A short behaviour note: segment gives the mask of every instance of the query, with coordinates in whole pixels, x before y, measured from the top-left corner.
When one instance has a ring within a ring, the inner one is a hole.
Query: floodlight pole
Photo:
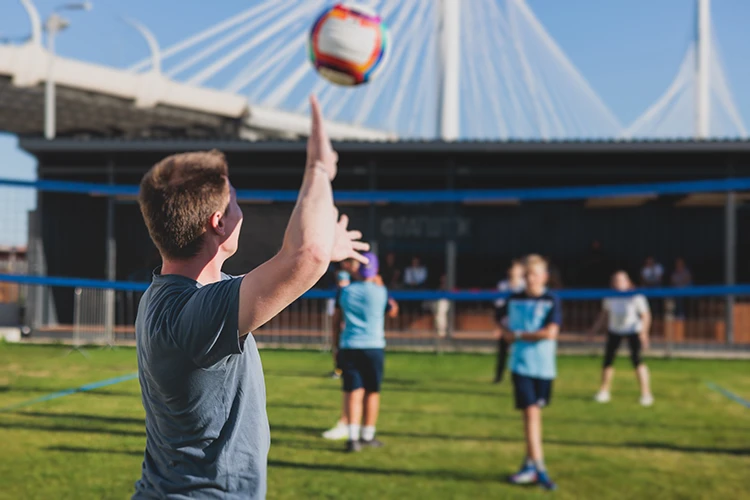
[[[32,0],[20,0],[20,2],[26,11],[30,21],[32,33],[31,34],[31,43],[38,45],[42,45],[42,25],[39,13]]]
[[[69,22],[56,12],[62,10],[79,10],[86,11],[91,10],[91,3],[87,2],[81,3],[68,4],[58,7],[47,19],[44,26],[47,33],[48,69],[45,87],[45,117],[44,124],[45,138],[49,140],[54,139],[56,135],[56,94],[54,68],[55,64],[55,39],[58,33],[69,27]],[[36,27],[33,27],[32,40],[35,36]],[[36,25],[38,19],[31,22]],[[24,5],[31,3],[27,0]],[[27,7],[27,13],[31,11]]]
[[[124,21],[130,25],[142,35],[149,47],[151,58],[151,70],[157,74],[161,74],[162,67],[161,62],[162,62],[161,51],[157,40],[154,34],[144,25],[135,19],[125,18]]]
[[[45,84],[45,119],[44,124],[45,138],[49,140],[54,139],[56,135],[56,91],[54,78],[55,48],[55,39],[57,34],[68,26],[68,22],[63,18],[54,12],[48,19],[46,23],[47,37],[48,67],[47,76]]]
[[[695,115],[695,138],[704,140],[710,136],[710,114],[711,110],[710,101],[710,82],[712,42],[710,0],[697,0],[696,61],[696,78],[697,76]]]
[[[441,0],[441,44],[442,64],[440,136],[444,141],[455,141],[459,136],[460,104],[460,16],[461,10],[459,0]]]

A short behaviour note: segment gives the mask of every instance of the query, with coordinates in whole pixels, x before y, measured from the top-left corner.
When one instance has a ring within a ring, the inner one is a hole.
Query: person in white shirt
[[[613,363],[621,341],[625,339],[629,345],[632,364],[635,369],[641,392],[640,403],[644,406],[651,406],[654,401],[650,388],[649,373],[648,369],[641,359],[641,350],[649,347],[649,331],[651,323],[651,315],[646,297],[640,294],[632,294],[613,297],[604,299],[601,314],[592,328],[591,335],[600,331],[604,324],[608,324],[608,330],[603,367],[601,387],[595,397],[596,401],[602,403],[609,402],[611,398],[610,393],[611,384],[614,374]],[[618,271],[612,277],[612,287],[619,292],[627,292],[633,290],[633,285],[626,271]]]
[[[420,288],[424,286],[427,280],[428,274],[426,267],[424,267],[418,257],[413,257],[412,260],[411,266],[405,269],[404,274],[404,283],[407,287],[416,288]]]

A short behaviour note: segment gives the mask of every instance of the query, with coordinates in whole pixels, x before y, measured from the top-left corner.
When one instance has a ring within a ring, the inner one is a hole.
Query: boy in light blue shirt
[[[358,452],[363,446],[380,447],[384,444],[375,438],[375,428],[379,412],[380,390],[384,366],[385,330],[385,317],[388,312],[392,317],[398,311],[395,302],[389,299],[387,291],[378,275],[378,259],[374,254],[366,253],[369,263],[360,267],[359,274],[362,279],[340,290],[338,304],[343,321],[334,318],[335,335],[339,346],[338,360],[343,373],[343,389],[345,396],[345,406],[348,428],[347,452]]]
[[[553,381],[556,376],[556,342],[561,323],[561,307],[558,297],[547,290],[548,271],[547,262],[537,255],[530,255],[525,262],[527,287],[524,292],[513,294],[499,312],[497,319],[505,340],[512,344],[511,363],[516,408],[523,411],[524,426],[527,448],[527,456],[519,472],[509,478],[513,484],[524,484],[537,483],[547,489],[556,489],[556,485],[549,478],[543,461],[541,426],[541,409],[550,403]]]

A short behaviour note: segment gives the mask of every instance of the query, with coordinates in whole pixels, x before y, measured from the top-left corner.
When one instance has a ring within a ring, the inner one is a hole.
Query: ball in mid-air
[[[335,84],[350,86],[362,84],[372,80],[384,65],[389,48],[388,31],[381,19],[375,12],[366,7],[350,3],[341,3],[328,8],[318,17],[311,30],[309,44],[310,60],[320,75]]]

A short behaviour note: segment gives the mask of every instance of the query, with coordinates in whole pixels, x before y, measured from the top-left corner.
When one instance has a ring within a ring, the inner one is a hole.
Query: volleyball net
[[[383,266],[388,266],[387,253],[396,256],[391,270],[387,270],[391,294],[401,305],[399,317],[386,320],[390,346],[417,349],[475,349],[495,346],[493,307],[507,296],[496,288],[512,259],[537,252],[552,260],[553,283],[563,302],[563,346],[590,346],[602,340],[589,332],[601,310],[601,300],[614,295],[607,282],[614,269],[625,269],[637,283],[648,256],[661,271],[661,279],[637,291],[648,297],[654,317],[652,334],[656,348],[666,350],[750,349],[750,267],[736,257],[747,245],[739,228],[748,220],[743,206],[750,191],[750,177],[624,185],[495,190],[336,191],[337,204],[374,245]],[[82,344],[133,342],[137,306],[158,260],[135,203],[138,186],[52,180],[30,181],[0,178],[0,220],[4,242],[0,237],[0,326],[22,326],[33,338],[56,339]],[[271,256],[281,243],[284,225],[298,194],[293,190],[237,190],[245,217],[238,255],[227,262],[226,272],[241,274]],[[255,334],[258,341],[268,345],[322,347],[329,346],[335,289],[330,275]],[[419,283],[404,283],[404,269],[414,265],[426,268],[428,279]]]

